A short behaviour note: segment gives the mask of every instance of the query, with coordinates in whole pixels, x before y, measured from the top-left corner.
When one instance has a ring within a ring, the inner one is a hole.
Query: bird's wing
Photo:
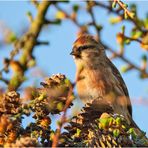
[[[111,68],[113,73],[116,77],[118,79],[118,83],[119,82],[122,89],[124,93],[127,98],[128,104],[128,109],[131,116],[132,116],[132,108],[130,99],[129,95],[128,90],[124,81],[120,73],[113,63],[107,58],[107,62],[108,62],[110,66],[111,64]]]

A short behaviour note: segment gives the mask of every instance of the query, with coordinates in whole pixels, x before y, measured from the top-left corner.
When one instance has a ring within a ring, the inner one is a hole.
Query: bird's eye
[[[86,45],[78,47],[78,50],[81,51],[83,50],[95,48],[95,46],[93,45]]]

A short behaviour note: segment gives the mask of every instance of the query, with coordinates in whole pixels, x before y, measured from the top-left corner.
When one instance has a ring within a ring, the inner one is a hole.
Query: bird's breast
[[[101,97],[105,98],[107,95],[107,97],[113,95],[119,96],[123,94],[122,93],[121,90],[116,86],[118,86],[118,82],[114,77],[110,69],[104,68],[102,67],[98,69],[85,69],[80,73],[79,74],[79,81],[77,83],[77,88],[78,94],[81,100],[85,102],[85,103],[90,101],[90,100],[99,98]],[[112,96],[111,98],[113,98]]]
[[[90,69],[92,70],[84,70],[80,73],[78,83],[77,81],[77,86],[78,94],[81,100],[85,102],[93,99],[98,98],[105,95],[106,92],[105,87],[105,82],[104,78],[103,78],[101,73],[98,71],[94,70]]]

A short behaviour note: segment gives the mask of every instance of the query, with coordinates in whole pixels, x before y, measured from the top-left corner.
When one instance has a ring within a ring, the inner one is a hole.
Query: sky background
[[[34,51],[34,55],[37,59],[37,66],[45,72],[48,77],[53,74],[60,73],[64,74],[73,81],[75,77],[75,66],[74,62],[72,58],[69,54],[71,51],[73,42],[76,38],[76,33],[78,29],[71,21],[67,20],[62,22],[61,26],[55,26],[51,25],[44,28],[40,35],[39,39],[49,41],[51,45],[47,46],[42,46],[36,47]],[[26,28],[29,24],[26,14],[30,10],[34,17],[36,14],[36,10],[34,6],[27,1],[21,1],[23,2],[15,1],[0,1],[0,23],[7,27],[11,29],[18,34],[22,31],[22,28]],[[95,17],[97,18],[97,22],[103,25],[104,29],[101,35],[104,42],[110,45],[114,50],[120,48],[116,42],[116,33],[120,31],[123,24],[126,26],[126,33],[128,36],[129,31],[132,26],[133,25],[125,22],[114,26],[109,24],[109,14],[101,8],[99,9],[95,9],[96,13]],[[127,85],[131,98],[136,99],[140,98],[144,98],[148,99],[148,80],[146,79],[142,80],[138,78],[138,74],[136,71],[132,71],[122,75]],[[140,127],[142,129],[148,133],[148,105],[139,105],[133,104],[133,117],[136,122]],[[134,42],[129,46],[127,46],[126,51],[126,55],[130,60],[139,65],[139,61],[141,57],[141,53],[145,53],[143,52],[138,44]],[[148,11],[148,1],[144,1],[129,1],[137,3],[138,8],[138,15],[143,19]],[[31,69],[26,74],[29,81],[25,82],[22,87],[28,86],[35,83],[38,85],[41,80],[44,80],[38,77],[32,76],[33,70],[35,69]],[[0,49],[0,69],[2,69],[3,58],[8,57],[11,50],[13,49],[12,46],[2,46]],[[87,22],[90,18],[83,10],[80,11],[78,19],[82,22]],[[54,18],[55,10],[53,6],[48,10],[47,18]],[[113,61],[120,71],[121,65],[126,64],[121,61],[117,59]],[[71,11],[70,5],[65,6],[67,5],[63,4],[65,5],[61,5],[67,12]],[[0,40],[2,36],[2,29],[0,25]],[[3,83],[0,83],[0,87],[5,87]],[[84,2],[76,2],[81,4],[82,6]],[[94,34],[94,30],[92,28],[92,34]],[[30,119],[27,119],[26,122],[27,123]],[[52,126],[55,126],[54,121]],[[77,105],[81,102],[78,102]]]

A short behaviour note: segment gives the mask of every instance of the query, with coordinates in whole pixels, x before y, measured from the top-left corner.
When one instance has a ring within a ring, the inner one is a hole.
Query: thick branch
[[[16,90],[21,84],[23,80],[19,78],[19,77],[23,77],[25,72],[26,70],[27,72],[27,64],[29,60],[29,58],[33,57],[32,56],[32,54],[35,44],[36,46],[38,36],[41,31],[42,27],[43,27],[46,13],[50,4],[50,2],[48,1],[42,1],[39,5],[37,9],[38,11],[38,13],[36,17],[33,21],[27,33],[23,36],[22,37],[19,41],[26,39],[25,43],[24,41],[23,51],[22,55],[19,61],[21,64],[23,68],[23,71],[21,75],[19,75],[18,79],[16,79],[16,76],[11,78],[8,87],[9,90]],[[19,81],[14,85],[13,81]]]

